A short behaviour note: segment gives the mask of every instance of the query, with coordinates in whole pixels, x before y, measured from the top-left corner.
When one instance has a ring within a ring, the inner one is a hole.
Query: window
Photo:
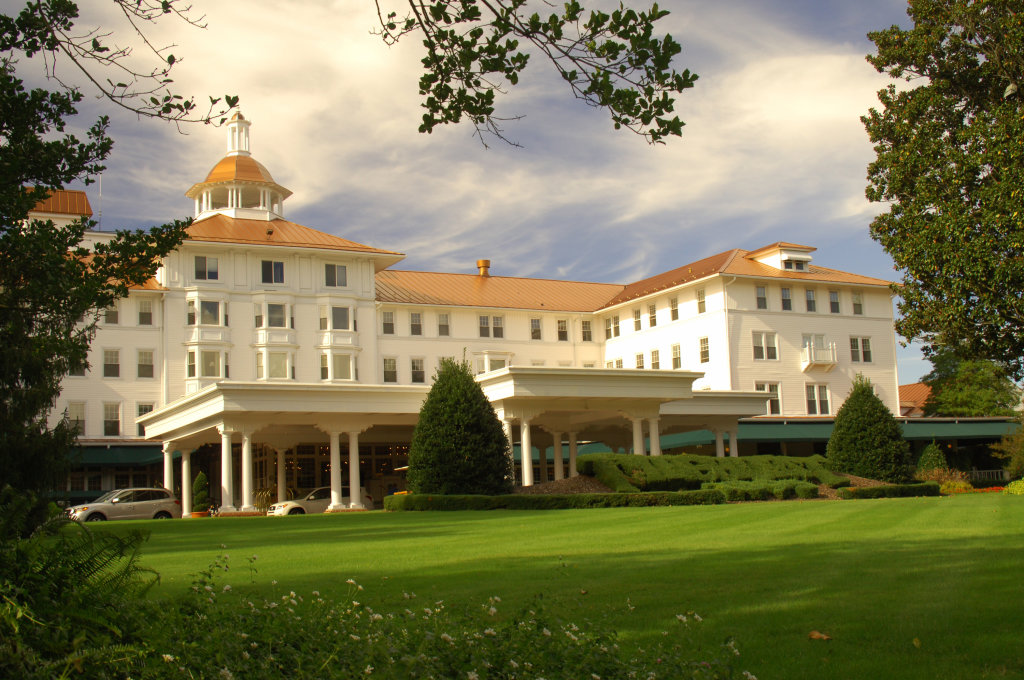
[[[605,368],[610,369],[614,368],[614,362],[610,360],[609,360],[605,362]]]
[[[644,369],[644,353],[637,353],[635,356],[635,368],[640,369]]]
[[[499,370],[506,367],[507,363],[506,359],[489,358],[487,371],[492,371]]]
[[[277,328],[282,328],[287,327],[286,304],[269,303],[267,306],[267,323],[268,327]]]
[[[223,358],[223,378],[230,378],[229,363],[229,353],[224,351]]]
[[[448,337],[450,334],[450,327],[449,314],[445,313],[439,313],[437,318],[438,320],[438,337]]]
[[[196,353],[193,351],[187,351],[187,363],[186,376],[189,378],[196,378]]]
[[[139,350],[137,354],[137,377],[142,378],[154,378],[154,353],[150,350]]]
[[[345,265],[325,264],[325,286],[330,287],[343,287],[347,286],[347,269]]]
[[[268,366],[268,377],[272,379],[283,379],[289,377],[288,366],[288,354],[285,352],[267,352]]]
[[[410,312],[410,334],[414,336],[422,336],[422,313],[418,312]]]
[[[778,357],[776,339],[776,334],[771,332],[753,332],[753,358],[756,360],[776,360]]]
[[[792,311],[792,305],[791,288],[785,287],[781,289],[781,309],[784,311]]]
[[[196,302],[193,300],[186,300],[186,325],[195,325],[197,317],[196,306]],[[262,318],[260,315],[256,318]],[[261,326],[261,323],[256,324]]]
[[[710,360],[709,341],[708,337],[703,337],[699,339],[700,357],[700,363],[708,363]]]
[[[329,307],[325,305],[320,307],[320,330],[349,330],[350,324],[350,309],[347,307]]]
[[[854,315],[863,315],[863,298],[861,292],[854,292],[852,295],[852,307]]]
[[[766,290],[766,286],[756,286],[756,309],[766,310],[768,308]]]
[[[563,319],[559,319],[557,322],[557,335],[558,341],[568,341],[568,324],[567,320]]]
[[[419,384],[425,383],[424,359],[420,358],[413,358],[411,361],[411,380],[414,384],[418,383]]]
[[[384,383],[397,383],[397,360],[394,358],[383,358],[383,379]]]
[[[284,263],[281,261],[274,261],[262,260],[262,282],[266,284],[279,284],[284,283]]]
[[[503,316],[496,316],[492,317],[493,333],[493,338],[503,338]]]
[[[84,377],[86,373],[86,367],[84,364],[79,366],[75,366],[69,369],[69,376],[80,377]]]
[[[143,326],[153,325],[153,304],[151,300],[140,300],[138,310],[138,325]]]
[[[660,350],[651,350],[651,368],[656,370],[660,368]]]
[[[220,325],[220,303],[215,301],[201,301],[199,307],[199,319],[201,324],[206,325]]]
[[[137,406],[137,417],[143,416],[153,411],[154,409],[154,405],[150,403],[139,403]],[[145,427],[141,424],[137,424],[137,432],[138,436],[143,437],[145,436]]]
[[[490,316],[479,316],[479,336],[483,338],[490,337]]]
[[[69,402],[67,409],[67,418],[69,425],[73,427],[78,435],[85,435],[85,402]]]
[[[699,289],[696,293],[697,301],[698,313],[702,314],[706,312],[706,298],[704,289]]]
[[[822,385],[808,384],[806,387],[807,415],[825,415],[829,414],[829,394],[827,385]]]
[[[674,297],[670,299],[670,318],[673,322],[679,319],[678,300],[679,299]]]
[[[815,291],[811,289],[806,289],[805,293],[806,297],[806,312],[816,312],[816,304]]]
[[[777,415],[781,413],[779,394],[779,387],[778,383],[760,383],[755,383],[755,390],[768,393],[768,397],[766,401],[766,413],[769,415]]]
[[[256,379],[261,380],[265,377],[264,362],[264,356],[262,352],[257,352],[256,357]],[[192,375],[194,375],[194,356],[190,356],[190,360],[192,361]]]
[[[677,369],[681,368],[681,349],[679,344],[675,344],[671,346],[672,356],[672,368]]]
[[[612,321],[610,317],[605,319],[605,335],[606,339],[610,339],[612,336]]]
[[[220,377],[220,351],[204,351],[200,351],[200,375],[204,378],[213,378]]]
[[[329,359],[327,354],[320,354],[320,374],[321,380],[326,380],[330,378],[329,369]]]
[[[386,335],[393,335],[395,331],[394,316],[394,311],[382,311],[382,333]]]
[[[805,262],[798,260],[784,260],[783,264],[785,269],[790,270],[801,271],[805,271]]]
[[[611,324],[612,336],[619,337],[620,333],[619,316],[614,316],[611,320]]]
[[[862,362],[867,363],[872,361],[870,338],[865,337],[861,338],[855,337],[850,337],[851,358],[852,362]]]
[[[648,318],[650,327],[656,327],[657,323],[656,305],[650,304],[648,307]]]
[[[263,305],[258,302],[255,306],[254,326],[257,328],[263,327],[264,323]]]
[[[117,325],[119,322],[119,312],[117,306],[112,306],[105,309],[103,313],[104,323],[110,325]]]
[[[218,259],[215,257],[195,256],[195,278],[198,280],[218,280],[219,276],[218,265]]]
[[[120,377],[119,356],[119,350],[115,349],[103,350],[104,364],[104,368],[103,373],[104,377]]]
[[[351,380],[353,377],[351,356],[346,354],[335,354],[333,357],[333,379],[338,380]]]
[[[104,436],[120,436],[120,403],[109,403],[104,403],[103,409],[104,415],[103,425],[104,427]]]
[[[641,331],[641,322],[642,314],[641,309],[638,308],[633,310],[634,327],[634,331]]]
[[[839,295],[838,291],[830,291],[829,294],[830,309],[830,313],[836,314],[840,314],[840,302]]]
[[[615,360],[615,368],[618,369],[622,369],[623,367],[623,359],[619,358]]]
[[[587,342],[592,342],[592,324],[590,320],[583,320],[581,323],[582,341]]]
[[[530,318],[531,340],[541,340],[541,318]]]

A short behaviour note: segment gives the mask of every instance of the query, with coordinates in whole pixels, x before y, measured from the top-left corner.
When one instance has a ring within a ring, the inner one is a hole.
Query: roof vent
[[[479,277],[489,277],[490,260],[486,259],[477,260],[476,265],[479,270]]]

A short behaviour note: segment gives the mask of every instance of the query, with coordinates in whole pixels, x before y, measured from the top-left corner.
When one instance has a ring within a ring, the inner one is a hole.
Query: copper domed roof
[[[219,161],[211,170],[204,181],[194,185],[185,195],[192,198],[204,187],[211,184],[219,184],[233,182],[244,182],[270,185],[286,197],[290,196],[292,192],[277,184],[265,166],[248,155],[227,155]]]

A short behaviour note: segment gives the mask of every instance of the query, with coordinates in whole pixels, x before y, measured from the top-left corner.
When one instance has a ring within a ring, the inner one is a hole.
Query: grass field
[[[607,619],[627,642],[638,642],[671,628],[676,614],[692,609],[704,617],[700,635],[707,642],[734,636],[742,653],[741,665],[761,679],[1024,677],[1024,584],[1024,497],[979,494],[949,497],[877,500],[786,502],[671,508],[632,508],[535,512],[367,513],[276,518],[214,519],[106,525],[106,531],[145,527],[152,532],[142,561],[162,575],[153,597],[172,597],[189,587],[191,576],[227,552],[232,568],[225,578],[233,587],[269,597],[288,590],[346,596],[348,577],[366,586],[364,600],[382,608],[405,608],[404,592],[415,592],[421,601],[476,606],[496,594],[509,609],[541,597],[570,620]],[[807,638],[813,629],[830,635],[830,642]],[[246,559],[255,553],[257,573],[250,574]]]

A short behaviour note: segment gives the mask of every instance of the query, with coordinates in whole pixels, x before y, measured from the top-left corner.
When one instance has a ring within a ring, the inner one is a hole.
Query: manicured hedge
[[[390,511],[452,510],[492,510],[497,509],[530,510],[610,507],[666,506],[723,504],[727,500],[723,491],[709,489],[692,491],[621,494],[604,493],[590,494],[519,494],[488,496],[478,495],[451,495],[411,494],[387,496],[384,500],[384,509]]]
[[[940,496],[940,485],[936,482],[930,481],[921,483],[897,484],[872,487],[844,488],[838,490],[838,494],[842,499],[865,498],[884,498],[930,496]]]
[[[704,484],[717,482],[798,480],[837,488],[849,484],[849,480],[828,470],[824,457],[755,456],[732,458],[723,458],[695,455],[677,455],[654,457],[619,454],[587,454],[578,458],[579,473],[593,476],[614,491],[622,493],[635,493],[639,491],[676,491],[701,488]]]
[[[777,499],[782,500],[794,498],[812,499],[818,497],[818,486],[812,483],[798,480],[783,480],[771,481],[756,480],[748,481],[707,482],[702,487],[706,489],[716,489],[724,492],[728,501],[757,501]]]

